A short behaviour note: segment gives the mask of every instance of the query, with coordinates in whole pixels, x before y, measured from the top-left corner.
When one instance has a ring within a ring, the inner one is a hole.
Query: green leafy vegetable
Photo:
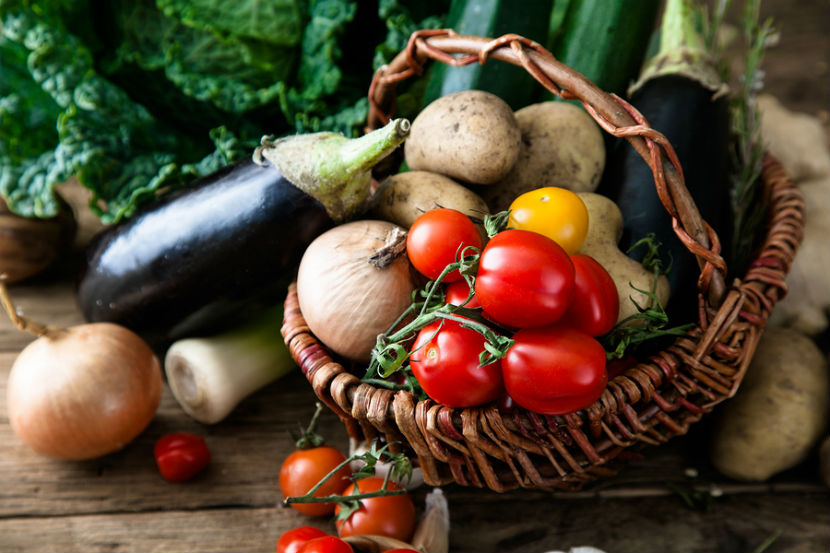
[[[114,0],[0,0],[0,193],[13,211],[23,216],[51,217],[59,210],[53,187],[73,175],[92,192],[91,210],[108,224],[128,217],[163,190],[174,190],[229,163],[248,157],[262,136],[329,130],[352,136],[362,133],[368,109],[366,94],[373,70],[404,47],[410,33],[418,27],[439,27],[448,2],[443,0],[424,6],[414,1],[382,0],[376,5],[346,0]],[[401,98],[418,93],[417,87],[402,87]]]

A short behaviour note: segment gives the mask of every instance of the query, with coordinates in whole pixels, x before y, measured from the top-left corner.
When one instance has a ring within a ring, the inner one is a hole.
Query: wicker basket
[[[501,491],[519,487],[553,490],[573,490],[590,481],[617,473],[629,448],[659,444],[684,433],[707,412],[736,392],[774,304],[786,293],[785,279],[803,232],[803,199],[776,161],[766,158],[762,176],[769,202],[768,224],[763,242],[744,278],[728,284],[717,235],[701,218],[684,185],[682,172],[670,143],[621,98],[603,92],[577,72],[560,63],[536,43],[512,34],[495,39],[457,35],[448,30],[415,32],[405,50],[378,72],[371,83],[369,129],[388,121],[395,102],[394,84],[422,73],[424,63],[431,59],[458,66],[495,59],[523,67],[546,88],[564,99],[577,99],[607,133],[628,139],[652,169],[659,197],[675,224],[676,234],[698,259],[701,270],[698,286],[699,321],[694,329],[665,349],[611,379],[601,398],[586,409],[563,416],[546,416],[519,409],[504,414],[492,405],[454,410],[429,400],[419,401],[407,391],[396,392],[367,385],[337,362],[309,330],[299,309],[295,286],[291,286],[285,303],[284,340],[319,398],[340,417],[352,438],[364,439],[382,438],[416,457],[428,485],[455,483]]]

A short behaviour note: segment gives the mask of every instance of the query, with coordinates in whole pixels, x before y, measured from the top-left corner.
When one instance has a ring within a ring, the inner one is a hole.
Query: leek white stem
[[[215,336],[181,339],[171,346],[165,356],[165,370],[172,393],[186,413],[202,423],[213,424],[222,420],[230,414],[243,399],[293,370],[296,366],[280,334],[283,311],[281,304],[239,328]]]

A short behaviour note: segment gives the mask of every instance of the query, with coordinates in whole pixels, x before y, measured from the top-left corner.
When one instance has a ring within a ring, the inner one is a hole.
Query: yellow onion
[[[153,418],[160,402],[162,391],[162,375],[159,361],[147,343],[130,330],[112,323],[95,323],[78,325],[66,329],[38,324],[17,315],[10,303],[5,287],[0,282],[3,304],[12,320],[19,328],[40,336],[24,348],[16,359],[10,372],[7,387],[8,417],[13,430],[22,441],[38,453],[58,459],[78,460],[95,458],[121,449],[141,433]]]
[[[360,220],[334,227],[314,240],[307,249],[300,263],[297,281],[297,291],[300,308],[311,332],[332,351],[348,359],[365,362],[369,360],[378,335],[385,332],[410,305],[415,287],[415,277],[405,251],[406,230],[392,223],[376,220]]]

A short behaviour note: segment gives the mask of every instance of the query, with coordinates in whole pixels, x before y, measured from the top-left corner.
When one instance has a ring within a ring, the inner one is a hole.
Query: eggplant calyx
[[[729,88],[720,75],[711,54],[707,51],[702,37],[696,26],[693,10],[688,0],[667,0],[660,30],[660,44],[658,52],[646,62],[637,81],[627,90],[630,97],[647,82],[658,77],[669,75],[677,75],[686,77],[713,92],[713,99],[729,93]]]
[[[348,138],[338,133],[324,132],[296,135],[282,138],[272,142],[266,137],[254,154],[254,160],[261,164],[263,158],[277,167],[285,178],[302,190],[320,201],[334,222],[343,222],[355,216],[364,206],[369,196],[371,184],[371,169],[403,143],[409,133],[410,123],[405,119],[396,119],[381,128],[357,138]]]

